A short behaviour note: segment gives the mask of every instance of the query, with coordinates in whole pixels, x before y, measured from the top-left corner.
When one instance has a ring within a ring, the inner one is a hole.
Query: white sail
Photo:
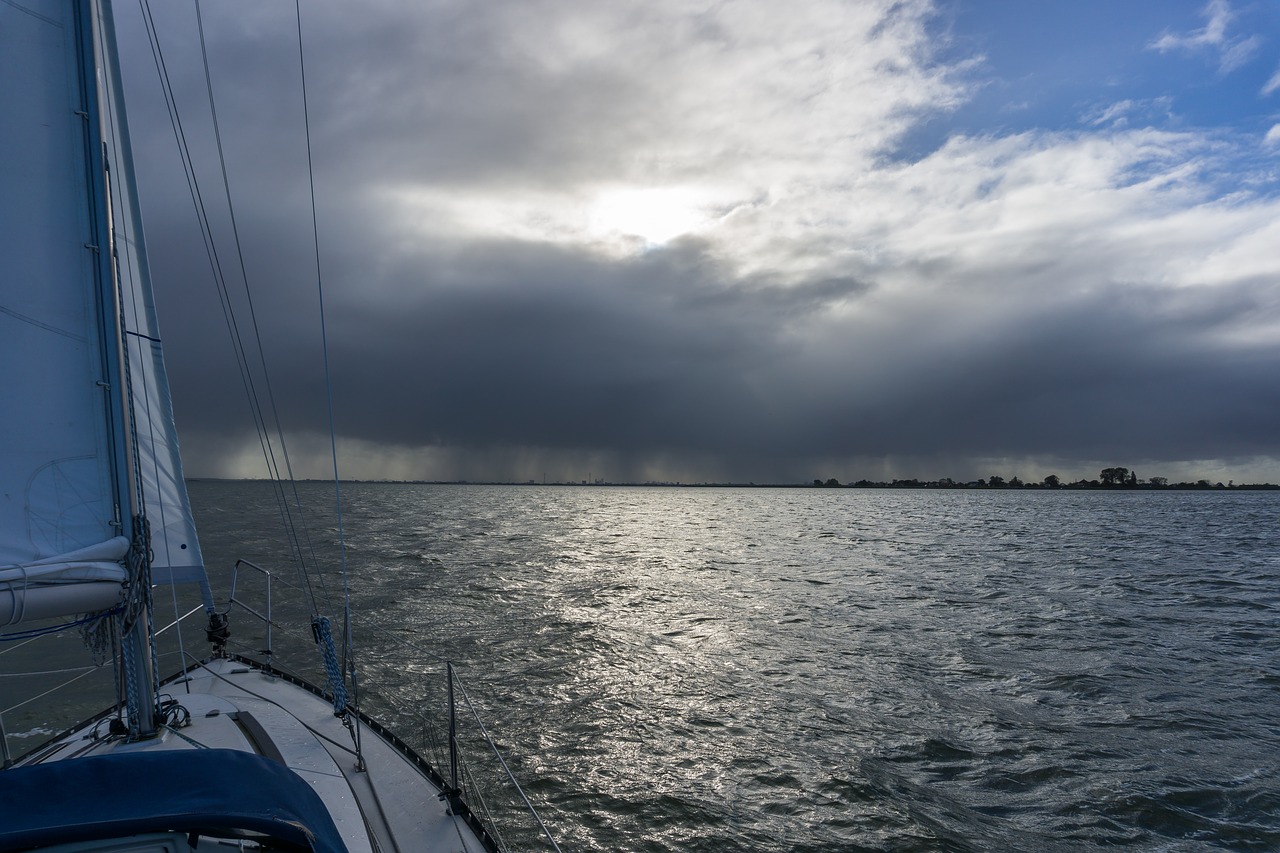
[[[106,543],[129,531],[125,483],[131,466],[139,475],[143,508],[152,526],[155,579],[199,582],[211,607],[182,477],[141,240],[117,78],[86,67],[80,56],[99,54],[82,48],[95,42],[89,16],[80,4],[39,0],[0,2],[0,111],[5,127],[0,139],[0,413],[0,568],[24,568],[55,558]],[[0,578],[0,598],[13,601],[0,624],[102,609],[119,601],[119,582],[79,579],[71,572],[59,579],[45,578],[39,599],[53,602],[35,609],[18,603],[18,595],[31,596],[31,577]],[[131,425],[122,403],[124,382],[112,365],[119,329],[109,225],[115,225],[117,260],[135,420]],[[126,432],[136,436],[137,467],[120,458]],[[94,590],[49,594],[49,586],[92,583]],[[112,165],[104,176],[102,154]]]
[[[110,189],[117,267],[123,298],[122,310],[133,404],[134,426],[144,512],[151,523],[153,583],[200,583],[206,609],[214,609],[183,476],[168,382],[161,351],[159,332],[132,167],[132,159],[116,56],[106,56],[102,67],[111,71],[100,76],[105,117],[103,134],[111,164]],[[103,39],[103,51],[114,51],[114,39]],[[103,4],[103,16],[110,18],[109,4]],[[105,21],[104,32],[112,32],[111,21]]]
[[[6,127],[0,138],[0,366],[0,565],[22,564],[104,542],[121,533],[113,480],[107,405],[111,377],[106,375],[95,280],[100,250],[90,208],[87,103],[77,51],[80,34],[68,3],[0,3],[0,27],[7,35],[0,56],[0,113]]]

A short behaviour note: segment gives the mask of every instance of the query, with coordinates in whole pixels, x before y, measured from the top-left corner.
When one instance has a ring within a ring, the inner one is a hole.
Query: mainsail
[[[152,579],[197,582],[211,605],[181,470],[139,223],[118,79],[111,40],[97,38],[98,19],[88,3],[12,0],[0,4],[0,29],[7,35],[0,56],[0,112],[6,124],[0,141],[0,393],[0,625],[108,609],[120,601],[128,561],[118,542],[134,539],[134,515],[149,520]]]

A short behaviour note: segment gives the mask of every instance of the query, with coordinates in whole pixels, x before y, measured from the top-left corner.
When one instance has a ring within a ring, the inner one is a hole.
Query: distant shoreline
[[[343,479],[344,484],[497,486],[706,488],[817,489],[1027,491],[1098,491],[1109,492],[1132,491],[1280,491],[1280,485],[1268,483],[1248,484],[1196,482],[1185,482],[1157,485],[1148,483],[1111,485],[1085,480],[1051,486],[1040,483],[1030,483],[991,485],[982,481],[967,482],[896,480],[888,482],[861,480],[848,484],[828,481],[797,483],[713,482],[677,482],[550,481],[546,482],[524,481]],[[188,477],[187,482],[222,482],[265,483],[270,481],[262,478],[236,478]],[[332,481],[321,479],[298,479],[298,483],[327,483]]]

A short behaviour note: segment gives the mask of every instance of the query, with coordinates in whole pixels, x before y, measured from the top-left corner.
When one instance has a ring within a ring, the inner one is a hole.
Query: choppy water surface
[[[1107,845],[1162,851],[1280,849],[1280,536],[1275,532],[1280,496],[1263,493],[1088,493],[352,485],[344,493],[359,642],[366,678],[390,681],[368,701],[403,727],[415,726],[444,656],[458,663],[474,702],[566,850],[670,851],[1065,850]],[[210,563],[254,554],[258,506],[275,515],[267,486],[195,482],[193,492]]]

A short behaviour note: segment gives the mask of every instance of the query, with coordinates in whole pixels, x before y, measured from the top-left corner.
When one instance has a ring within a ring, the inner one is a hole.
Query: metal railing
[[[234,565],[231,576],[229,603],[233,606],[238,606],[264,623],[266,632],[265,644],[266,648],[259,651],[264,655],[266,665],[271,667],[272,649],[272,572],[248,560],[238,559]],[[241,566],[253,569],[265,577],[265,615],[249,604],[236,596],[239,574]]]
[[[465,815],[473,810],[479,812],[495,836],[500,849],[511,850],[498,828],[503,822],[486,801],[485,789],[496,782],[514,792],[516,799],[536,826],[528,827],[558,853],[559,846],[502,755],[494,738],[485,727],[479,711],[468,692],[453,663],[428,653],[444,666],[443,687],[446,719],[431,718],[421,713],[420,709],[410,710],[391,702],[395,713],[411,715],[421,723],[424,743],[417,744],[435,757],[429,762],[441,769],[436,778],[441,780],[451,813]],[[244,611],[265,624],[265,649],[259,650],[265,657],[267,666],[271,667],[273,640],[272,572],[250,561],[242,559],[235,563],[230,580],[230,606]],[[488,783],[481,783],[467,760],[481,743],[487,746],[496,762],[496,772]],[[251,604],[241,587],[241,567],[261,575],[265,582],[265,599]],[[397,645],[407,645],[403,639],[383,630],[380,634]],[[460,726],[468,729],[471,734],[460,739]],[[280,627],[292,638],[287,619]],[[474,726],[465,723],[468,716],[474,721]],[[459,714],[459,702],[463,707],[463,715]],[[470,749],[463,744],[464,740],[469,741]]]

